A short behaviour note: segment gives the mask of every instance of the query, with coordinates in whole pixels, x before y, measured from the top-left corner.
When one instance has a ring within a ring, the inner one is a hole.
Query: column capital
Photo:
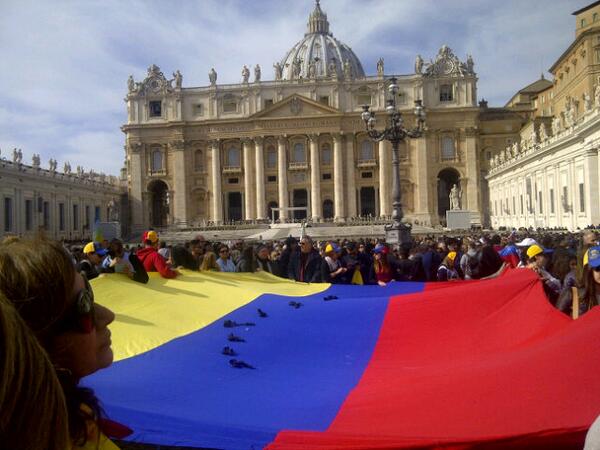
[[[265,138],[262,136],[258,136],[260,137],[253,137],[252,140],[254,141],[255,145],[262,145],[264,142]]]
[[[332,138],[334,142],[335,143],[341,143],[341,139],[343,135],[341,132],[339,133],[331,133]]]
[[[277,136],[277,142],[280,144],[286,144],[288,141],[287,133],[283,135]]]
[[[306,135],[308,136],[309,141],[314,142],[312,141],[317,142],[319,138],[321,133],[310,133]]]
[[[181,139],[175,139],[177,140],[172,140],[168,142],[168,148],[174,151],[180,151],[184,150],[185,144],[185,140]]]
[[[214,139],[209,141],[208,142],[209,146],[213,149],[218,149],[220,146],[221,139]]]
[[[253,143],[253,139],[246,137],[242,137],[244,138],[240,138],[240,141],[243,146],[249,145],[252,141]]]

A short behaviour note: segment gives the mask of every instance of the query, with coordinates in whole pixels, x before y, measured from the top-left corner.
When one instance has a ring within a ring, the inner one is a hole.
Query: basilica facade
[[[156,65],[150,66],[144,79],[138,83],[130,76],[126,100],[128,121],[122,128],[126,136],[128,187],[132,228],[186,226],[235,221],[288,220],[295,219],[344,221],[359,216],[390,217],[392,213],[392,151],[389,142],[375,142],[367,136],[361,114],[363,105],[369,105],[379,120],[378,129],[385,127],[385,108],[390,77],[396,77],[399,90],[397,101],[407,127],[415,125],[414,100],[422,100],[427,112],[427,130],[421,138],[409,140],[400,147],[400,171],[402,202],[406,219],[412,223],[431,226],[443,223],[453,184],[461,188],[461,209],[470,211],[473,223],[485,223],[489,204],[485,178],[490,160],[518,135],[522,117],[503,110],[484,119],[477,98],[477,78],[471,56],[459,59],[446,44],[427,62],[418,54],[412,74],[386,74],[383,59],[374,62],[371,76],[350,47],[335,38],[318,0],[309,16],[305,36],[273,65],[273,76],[266,80],[260,66],[242,68],[240,84],[219,84],[217,70],[211,68],[206,87],[183,87],[183,75],[177,70],[169,80]]]

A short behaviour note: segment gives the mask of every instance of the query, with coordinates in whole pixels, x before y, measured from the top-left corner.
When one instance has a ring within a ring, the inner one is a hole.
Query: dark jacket
[[[304,265],[303,263],[302,252],[295,252],[291,254],[288,269],[288,278],[293,280],[307,282],[321,282],[321,258],[318,252],[314,249],[305,256]]]

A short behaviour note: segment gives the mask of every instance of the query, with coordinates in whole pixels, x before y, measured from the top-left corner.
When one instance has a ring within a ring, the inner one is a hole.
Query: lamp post
[[[421,100],[415,100],[414,112],[417,122],[416,127],[409,129],[404,127],[401,113],[397,109],[396,100],[398,93],[397,79],[393,76],[388,87],[389,97],[386,103],[386,110],[388,117],[386,127],[381,131],[375,130],[376,124],[375,113],[369,110],[369,106],[364,104],[361,116],[365,123],[368,136],[377,142],[385,140],[391,142],[393,150],[393,157],[392,161],[393,169],[393,212],[392,217],[393,223],[385,227],[386,235],[386,241],[390,243],[399,243],[401,247],[410,247],[412,242],[411,233],[411,225],[406,223],[402,222],[403,214],[401,200],[399,161],[399,144],[407,138],[420,138],[425,130],[425,112]]]

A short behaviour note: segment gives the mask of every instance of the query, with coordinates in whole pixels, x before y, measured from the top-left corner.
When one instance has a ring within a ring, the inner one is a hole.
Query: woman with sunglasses
[[[588,249],[583,258],[583,268],[582,285],[568,289],[563,290],[557,302],[557,309],[576,318],[600,303],[600,246],[593,246]],[[573,308],[574,298],[579,305],[577,311],[573,312]]]
[[[35,336],[19,315],[11,303],[0,294],[0,447],[8,449],[33,450],[41,449],[50,450],[64,450],[70,448],[67,424],[67,410],[64,395],[51,362]]]
[[[60,243],[43,239],[33,240],[19,240],[0,246],[0,292],[10,301],[33,332],[49,356],[61,385],[66,401],[69,431],[73,447],[108,449],[116,448],[105,435],[107,420],[102,418],[98,400],[91,390],[79,386],[79,381],[84,377],[111,365],[113,361],[109,325],[114,319],[114,314],[108,309],[94,303],[93,292],[86,278],[76,271],[70,257]],[[125,427],[110,422],[110,427],[116,437],[125,437],[128,433]]]

